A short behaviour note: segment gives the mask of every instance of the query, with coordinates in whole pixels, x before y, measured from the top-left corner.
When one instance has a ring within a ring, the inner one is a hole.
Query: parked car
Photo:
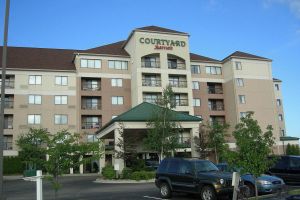
[[[274,175],[279,177],[283,179],[287,184],[298,185],[300,184],[300,156],[279,156],[275,163],[267,172],[267,174]]]
[[[263,174],[257,178],[257,183],[258,193],[273,193],[279,191],[283,191],[285,187],[285,183],[284,182],[281,178],[274,176],[267,175]],[[241,178],[244,184],[244,185],[248,187],[248,194],[245,196],[254,196],[255,194],[255,179],[253,175],[249,173],[247,173],[242,175],[241,174]],[[221,163],[216,165],[221,171],[230,172],[237,171],[241,171],[237,168],[233,167],[229,167],[227,163]]]
[[[218,195],[224,194],[228,195],[232,195],[233,191],[232,180],[232,173],[225,172],[221,172],[213,163],[207,160],[203,160],[192,158],[165,158],[160,164],[157,170],[155,184],[160,189],[160,193],[162,198],[169,198],[172,196],[172,192],[179,192],[200,194],[202,200],[215,200]]]

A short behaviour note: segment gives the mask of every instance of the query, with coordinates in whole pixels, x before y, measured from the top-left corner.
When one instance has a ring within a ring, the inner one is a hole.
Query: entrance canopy
[[[96,131],[96,134],[98,138],[104,138],[102,139],[111,138],[108,134],[113,133],[116,128],[119,128],[118,123],[123,123],[124,125],[124,129],[147,129],[147,122],[149,122],[152,118],[153,120],[153,115],[161,109],[163,109],[163,108],[157,105],[146,102],[144,102],[140,104],[125,112],[117,117],[113,119],[101,128],[100,130]],[[198,127],[199,123],[202,119],[195,116],[190,115],[176,111],[172,111],[172,121],[175,121],[180,122],[182,127],[185,128],[193,128]]]

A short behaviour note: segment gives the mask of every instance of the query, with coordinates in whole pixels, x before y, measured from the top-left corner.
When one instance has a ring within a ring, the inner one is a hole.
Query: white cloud
[[[282,4],[288,6],[292,13],[295,14],[296,17],[300,18],[300,0],[263,0],[263,5],[265,8],[269,8],[271,6],[276,3]]]

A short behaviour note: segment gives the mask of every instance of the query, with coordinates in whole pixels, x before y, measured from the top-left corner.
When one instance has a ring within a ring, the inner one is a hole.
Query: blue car
[[[280,178],[275,176],[266,175],[262,175],[257,178],[257,183],[258,193],[272,193],[280,191],[284,191],[285,185],[284,181]],[[252,174],[247,173],[242,175],[241,174],[241,178],[244,183],[248,188],[249,193],[248,196],[254,196],[255,194],[255,180]],[[240,171],[229,167],[227,163],[219,163],[221,164],[216,164],[220,171],[228,171],[226,172]]]

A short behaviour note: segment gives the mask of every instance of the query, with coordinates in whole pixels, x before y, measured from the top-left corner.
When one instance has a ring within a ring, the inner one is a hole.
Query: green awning
[[[286,136],[282,136],[281,138],[280,136],[280,141],[295,141],[300,139],[298,137]]]

